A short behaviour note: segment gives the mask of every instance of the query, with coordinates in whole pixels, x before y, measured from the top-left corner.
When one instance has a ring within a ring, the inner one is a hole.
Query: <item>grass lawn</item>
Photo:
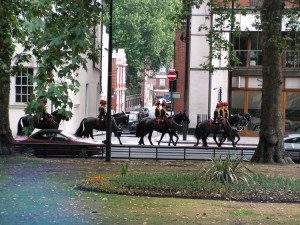
[[[55,183],[60,182],[65,193],[70,192],[74,196],[74,200],[79,201],[81,205],[88,209],[83,212],[88,217],[92,217],[94,224],[189,224],[300,224],[300,203],[288,203],[254,202],[249,201],[245,202],[232,200],[209,200],[185,198],[155,197],[124,195],[112,194],[74,190],[74,186],[82,183],[82,181],[89,180],[99,181],[99,179],[106,178],[120,179],[120,171],[125,162],[123,161],[113,161],[109,163],[96,159],[44,158],[31,158],[21,157],[5,158],[1,157],[0,160],[1,169],[0,174],[0,185],[4,183],[6,179],[10,179],[14,170],[22,171],[28,169],[32,172],[36,166],[37,173],[48,177],[47,180]],[[197,174],[210,163],[208,162],[194,162],[170,161],[166,162],[144,161],[128,161],[128,171],[126,176],[132,176],[150,174],[153,176],[160,175],[163,173],[172,176],[172,174]],[[298,164],[290,165],[262,165],[246,163],[246,166],[257,174],[285,178],[300,179],[300,167]],[[28,176],[25,172],[23,176]]]

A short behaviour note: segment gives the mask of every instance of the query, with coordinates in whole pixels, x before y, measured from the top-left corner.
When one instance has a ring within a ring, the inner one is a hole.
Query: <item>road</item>
[[[209,148],[194,147],[195,142],[195,138],[190,135],[188,136],[188,140],[186,141],[179,140],[179,141],[176,147],[172,146],[168,147],[169,136],[167,134],[164,138],[160,146],[157,145],[157,141],[159,140],[161,134],[157,132],[154,132],[152,138],[153,146],[151,146],[147,138],[148,137],[144,138],[145,146],[141,146],[137,145],[139,138],[131,134],[122,134],[121,139],[123,144],[121,147],[119,144],[118,139],[112,136],[112,151],[111,158],[138,159],[180,160],[207,160],[216,157],[220,156],[224,158],[229,154],[233,157],[239,157],[243,155],[245,160],[250,160],[254,150],[249,150],[241,149],[235,150],[229,148],[233,147],[229,144],[231,143],[226,143],[225,148],[219,148],[213,143],[212,138],[209,138],[208,145],[209,143]],[[98,133],[95,137],[96,141],[101,143],[106,137],[105,132],[102,134]],[[249,146],[245,146],[240,145],[239,147],[244,148],[249,148]]]

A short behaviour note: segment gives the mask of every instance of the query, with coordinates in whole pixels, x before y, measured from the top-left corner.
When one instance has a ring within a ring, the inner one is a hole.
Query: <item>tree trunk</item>
[[[251,160],[252,162],[265,163],[287,163],[292,162],[290,158],[285,156],[285,152],[283,142],[283,127],[282,104],[282,89],[283,79],[281,63],[281,51],[280,47],[282,42],[281,27],[281,22],[283,11],[282,0],[264,0],[261,12],[261,17],[263,40],[263,47],[262,52],[263,56],[262,69],[263,83],[262,90],[261,121],[258,146]]]
[[[11,33],[12,31],[11,24],[13,12],[10,8],[10,1],[1,2],[0,13],[0,31],[1,29],[0,36],[0,155],[7,155],[13,152],[13,143],[14,141],[10,127],[9,118],[9,100],[10,86],[11,62],[12,56],[14,52],[14,47],[12,38]]]

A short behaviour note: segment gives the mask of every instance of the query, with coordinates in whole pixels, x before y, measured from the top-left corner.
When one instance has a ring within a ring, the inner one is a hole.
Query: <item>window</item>
[[[15,88],[15,101],[21,103],[25,103],[29,101],[29,98],[30,96],[33,92],[33,87],[32,83],[28,77],[33,75],[33,68],[25,68],[21,71],[23,72],[19,72],[16,77]]]
[[[165,79],[160,79],[159,82],[159,87],[165,87]]]

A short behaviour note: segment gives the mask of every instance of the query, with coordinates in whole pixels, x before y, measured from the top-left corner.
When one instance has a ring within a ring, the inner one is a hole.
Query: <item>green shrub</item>
[[[128,171],[128,162],[126,162],[126,163],[121,165],[120,174],[122,177],[126,176],[126,175]]]
[[[251,177],[250,173],[254,173],[251,171],[242,164],[242,158],[232,158],[228,154],[224,160],[221,156],[218,158],[212,159],[212,163],[210,167],[204,171],[203,178],[209,181],[214,181],[219,182],[224,184],[229,183],[238,183],[240,182],[248,184],[249,179],[251,179]]]

